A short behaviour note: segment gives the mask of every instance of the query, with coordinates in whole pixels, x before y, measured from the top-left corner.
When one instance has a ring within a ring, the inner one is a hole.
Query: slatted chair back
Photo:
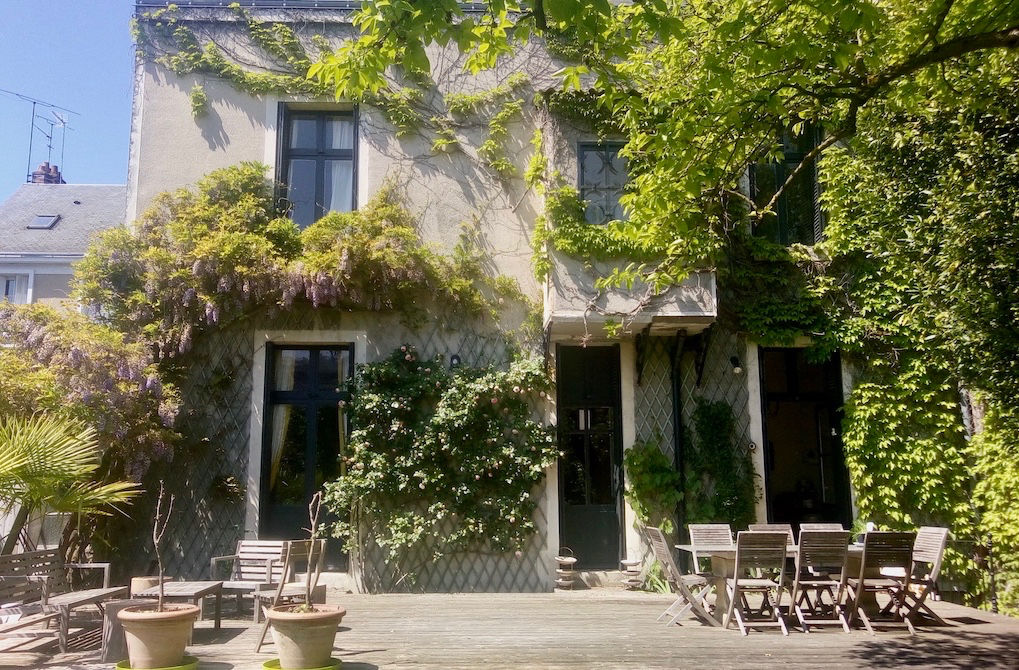
[[[786,532],[788,540],[787,545],[796,545],[791,524],[773,523],[755,523],[753,524],[749,524],[748,528],[750,531],[779,532]]]
[[[673,557],[666,539],[663,533],[659,528],[651,527],[646,527],[645,530],[650,543],[653,554],[661,566],[665,577],[674,591],[678,590],[678,583],[681,578],[681,573]]]
[[[912,566],[913,545],[915,540],[916,534],[912,532],[886,531],[872,531],[865,534],[863,553],[861,560],[861,579],[869,572],[877,571],[881,569],[898,568],[908,574]]]
[[[240,540],[237,545],[236,558],[233,562],[233,571],[230,580],[237,581],[265,582],[274,584],[283,581],[284,569],[283,552],[285,541],[263,540]]]
[[[736,544],[736,554],[735,573],[737,577],[752,569],[777,569],[784,572],[788,538],[783,531],[742,531],[738,533]]]
[[[295,540],[285,541],[283,552],[283,577],[280,581],[277,590],[277,597],[281,596],[285,587],[294,585],[290,580],[296,580],[296,575],[300,570],[305,577],[300,581],[301,585],[309,583],[312,590],[316,587],[324,564],[325,544],[324,538],[316,540]]]
[[[0,576],[0,604],[15,606],[23,604],[36,603],[42,600],[44,596],[44,586],[42,582],[28,579],[28,575],[16,576],[6,576]]]
[[[695,570],[700,570],[700,559],[710,559],[710,553],[698,552],[698,546],[734,546],[731,528],[728,524],[689,524],[688,529],[693,552],[692,552]]]
[[[799,528],[801,533],[805,531],[840,531],[845,530],[843,525],[840,523],[816,522],[808,522],[804,523],[801,523]]]
[[[806,569],[816,573],[842,574],[846,563],[850,533],[844,530],[801,530],[799,541],[797,557],[797,573],[802,574]]]
[[[7,576],[30,576],[42,578],[44,589],[47,596],[58,594],[71,590],[67,580],[67,574],[61,550],[55,549],[44,549],[34,551],[0,555],[0,575]]]
[[[948,537],[949,528],[923,526],[918,531],[913,546],[913,553],[912,558],[914,563],[920,563],[930,565],[928,573],[918,575],[933,584],[939,574],[942,560]]]

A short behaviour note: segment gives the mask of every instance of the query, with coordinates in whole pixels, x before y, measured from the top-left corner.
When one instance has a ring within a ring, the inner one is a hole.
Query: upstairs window
[[[626,161],[620,154],[621,144],[581,144],[578,151],[579,167],[579,185],[580,197],[585,203],[585,219],[588,224],[603,225],[614,220],[621,220],[624,216],[619,200],[626,182]]]
[[[290,218],[302,228],[306,227],[330,211],[351,211],[354,207],[356,126],[353,112],[329,111],[312,111],[285,109],[284,116],[282,145],[281,180],[284,186],[283,191],[290,207]]]
[[[794,243],[813,244],[821,240],[823,232],[823,219],[819,204],[819,195],[815,162],[811,160],[781,195],[774,208],[774,214],[765,216],[757,225],[754,233],[786,246]],[[775,162],[759,163],[750,170],[752,198],[758,206],[765,206],[808,152],[818,145],[820,138],[820,130],[808,126],[799,137],[793,137],[787,133],[782,138],[783,159]]]

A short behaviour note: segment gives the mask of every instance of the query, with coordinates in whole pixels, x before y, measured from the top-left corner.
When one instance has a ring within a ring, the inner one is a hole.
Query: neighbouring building
[[[82,258],[92,237],[99,231],[125,223],[126,186],[120,185],[65,184],[56,166],[44,163],[33,174],[33,182],[21,185],[0,207],[0,299],[20,304],[40,303],[58,305],[67,300],[73,263]]]
[[[435,132],[405,128],[386,106],[280,93],[252,93],[225,77],[197,69],[176,74],[161,56],[166,45],[141,49],[136,71],[127,205],[128,219],[136,217],[157,193],[191,184],[210,171],[248,160],[269,164],[296,221],[304,227],[328,210],[350,210],[366,202],[388,179],[396,182],[426,241],[451,250],[464,221],[476,222],[496,271],[516,280],[525,294],[543,306],[543,339],[538,345],[554,362],[558,398],[547,407],[548,421],[556,425],[564,457],[549,471],[540,495],[539,532],[521,557],[468,556],[424,572],[420,587],[438,590],[551,590],[554,555],[569,546],[586,570],[618,569],[620,559],[645,554],[633,511],[624,500],[623,452],[639,440],[653,440],[682,470],[684,445],[698,397],[727,403],[733,413],[735,448],[749,454],[762,494],[756,506],[758,521],[850,520],[850,494],[838,433],[843,377],[839,362],[813,365],[798,348],[766,348],[716,324],[719,310],[715,271],[702,271],[638,309],[638,292],[594,289],[602,264],[553,251],[547,280],[534,278],[532,240],[546,198],[523,180],[535,129],[541,130],[549,174],[557,172],[585,198],[587,225],[598,226],[621,216],[618,201],[627,169],[618,153],[622,138],[607,137],[532,100],[535,93],[554,88],[561,61],[534,43],[486,73],[466,74],[455,51],[432,50],[434,88],[411,102],[421,117],[449,115],[442,96],[453,93],[477,94],[497,111],[502,96],[523,101],[520,113],[512,116],[501,144],[509,170],[497,170],[480,149],[490,134],[490,112],[443,130],[455,149],[437,149]],[[337,398],[292,393],[293,377],[279,378],[297,362],[311,372],[301,383],[316,387],[314,375],[331,368],[330,385],[353,373],[355,365],[383,357],[402,343],[415,344],[423,355],[458,356],[466,365],[503,361],[505,353],[489,334],[437,322],[409,330],[393,315],[321,309],[232,325],[195,343],[196,361],[183,388],[188,428],[212,445],[194,463],[174,540],[176,570],[198,577],[212,555],[231,553],[237,539],[287,537],[305,501],[278,499],[266,465],[294,421],[280,425],[281,405],[298,402],[308,422]],[[291,26],[309,54],[319,35],[334,46],[354,34],[349,19],[358,2],[257,1],[232,9],[224,2],[176,2],[174,20],[248,68],[279,69],[275,57],[253,45],[239,11],[256,20]],[[791,238],[816,228],[813,209],[802,222],[785,202],[778,236]],[[245,483],[243,502],[216,496],[217,483],[231,477]],[[333,411],[333,418],[299,434],[306,440],[319,432],[345,430]],[[623,333],[610,338],[604,325],[634,312]],[[167,7],[167,3],[137,0],[138,15]],[[199,87],[207,102],[197,115],[192,94]],[[769,173],[756,175],[757,188],[767,188]],[[343,557],[332,557],[336,569],[344,569]]]

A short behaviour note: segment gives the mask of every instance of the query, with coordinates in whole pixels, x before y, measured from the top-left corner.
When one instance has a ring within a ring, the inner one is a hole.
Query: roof
[[[124,223],[126,208],[126,185],[43,184],[29,183],[21,186],[4,202],[0,204],[0,254],[83,254],[95,233]],[[55,216],[60,216],[51,227],[31,227],[37,216]]]

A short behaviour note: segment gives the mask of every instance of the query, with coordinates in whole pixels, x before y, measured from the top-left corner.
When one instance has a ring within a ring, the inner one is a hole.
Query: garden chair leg
[[[259,653],[262,647],[265,643],[265,639],[267,634],[270,623],[268,616],[266,616],[265,619],[258,642],[256,644],[255,649],[255,653]]]

